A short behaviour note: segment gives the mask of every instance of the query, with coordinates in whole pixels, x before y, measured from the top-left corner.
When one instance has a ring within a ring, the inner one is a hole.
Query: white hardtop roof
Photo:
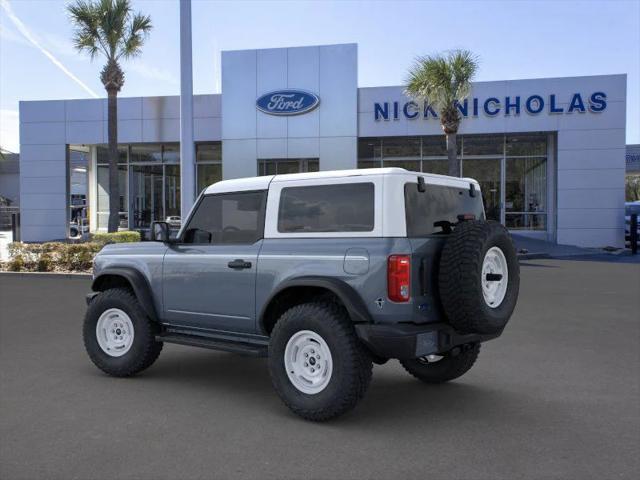
[[[407,169],[391,167],[393,168],[381,168],[359,169],[313,172],[253,177],[236,179],[224,180],[211,185],[205,190],[204,194],[225,193],[240,191],[267,190],[271,182],[276,183],[305,180],[315,180],[350,177],[362,177],[398,175],[407,176],[423,176],[427,183],[446,184],[453,186],[467,187],[470,182],[479,185],[476,180],[469,178],[457,178],[441,175],[408,171]]]

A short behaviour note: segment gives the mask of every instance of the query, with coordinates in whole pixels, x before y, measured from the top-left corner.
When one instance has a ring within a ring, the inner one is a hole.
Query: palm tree
[[[73,39],[74,46],[78,51],[88,53],[92,60],[100,55],[104,55],[106,63],[101,72],[100,78],[107,92],[108,100],[108,141],[109,163],[109,209],[108,232],[116,232],[119,224],[119,208],[120,198],[117,163],[118,159],[117,140],[117,95],[124,83],[124,73],[119,62],[139,55],[143,44],[152,27],[150,16],[133,12],[129,0],[77,0],[66,8],[75,27]]]
[[[457,133],[462,119],[456,104],[463,102],[468,96],[470,92],[471,82],[478,68],[478,58],[467,50],[454,50],[443,54],[426,56],[417,58],[408,73],[405,92],[409,96],[419,100],[428,102],[440,118],[441,126],[446,136],[446,143],[449,175],[460,177],[460,167],[457,157]]]

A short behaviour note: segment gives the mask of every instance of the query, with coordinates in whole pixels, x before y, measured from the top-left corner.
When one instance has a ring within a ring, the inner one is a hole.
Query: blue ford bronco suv
[[[426,383],[441,383],[460,377],[474,365],[482,342],[499,337],[515,308],[519,287],[519,265],[509,232],[500,224],[486,220],[479,184],[474,180],[411,172],[393,168],[280,175],[221,181],[204,190],[175,238],[170,237],[167,223],[153,223],[151,242],[107,245],[95,258],[92,291],[88,296],[83,331],[86,350],[96,366],[110,375],[124,377],[136,374],[154,364],[165,342],[268,357],[269,370],[276,393],[293,412],[308,420],[325,421],[352,409],[366,393],[372,374],[372,366],[397,358],[410,374]]]

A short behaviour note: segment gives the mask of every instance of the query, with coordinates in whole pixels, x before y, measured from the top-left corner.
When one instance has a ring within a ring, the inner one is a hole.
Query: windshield
[[[408,237],[422,237],[448,231],[447,225],[458,223],[458,215],[474,215],[476,219],[485,219],[481,193],[476,189],[475,197],[470,196],[470,189],[437,185],[425,184],[426,191],[419,192],[417,183],[406,183],[404,188],[405,204],[405,211]]]

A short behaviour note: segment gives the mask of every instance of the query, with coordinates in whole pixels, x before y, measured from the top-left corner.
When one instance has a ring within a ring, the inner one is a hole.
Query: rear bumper
[[[402,324],[385,325],[365,324],[355,324],[357,334],[362,342],[369,348],[372,353],[382,358],[411,359],[433,354],[444,353],[460,345],[483,342],[498,337],[500,333],[487,335],[483,334],[462,334],[454,330],[450,325],[443,323],[435,323],[426,325]]]

